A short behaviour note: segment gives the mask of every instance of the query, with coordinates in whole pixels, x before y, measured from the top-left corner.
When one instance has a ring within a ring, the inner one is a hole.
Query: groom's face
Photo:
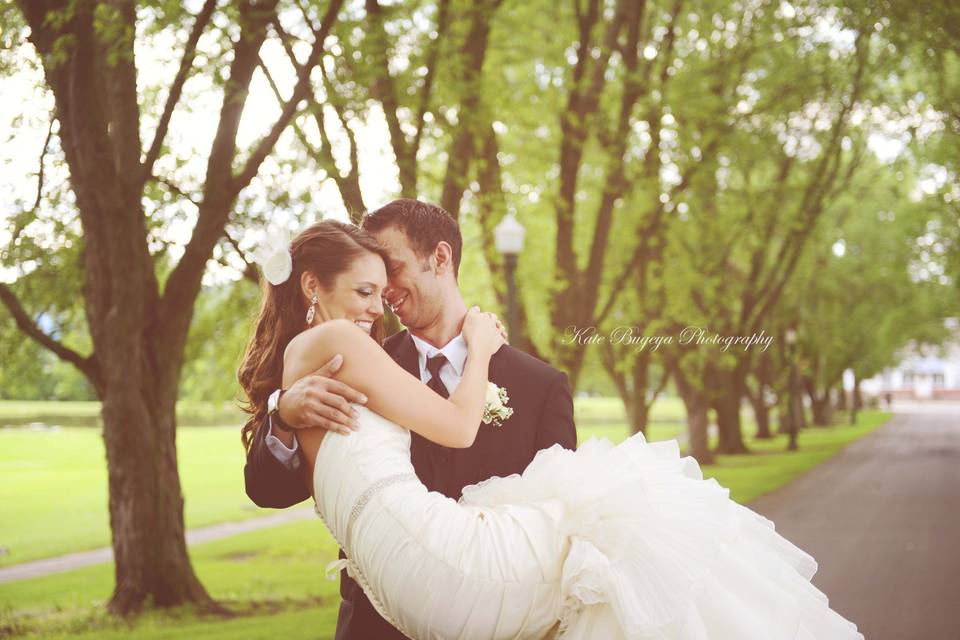
[[[389,227],[379,231],[375,234],[378,240],[385,248],[389,257],[388,266],[388,285],[384,292],[384,299],[405,326],[412,330],[423,328],[435,322],[442,309],[441,281],[431,267],[430,259],[421,257],[415,252],[407,236],[400,228]]]

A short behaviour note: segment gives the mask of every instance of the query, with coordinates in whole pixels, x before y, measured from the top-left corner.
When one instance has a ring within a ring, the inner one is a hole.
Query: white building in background
[[[942,348],[925,345],[914,346],[903,351],[904,356],[900,364],[895,367],[886,369],[880,374],[862,382],[861,386],[862,392],[883,397],[888,392],[896,399],[939,400],[947,399],[960,400],[960,321],[956,318],[946,318],[945,324],[951,331],[953,336]]]

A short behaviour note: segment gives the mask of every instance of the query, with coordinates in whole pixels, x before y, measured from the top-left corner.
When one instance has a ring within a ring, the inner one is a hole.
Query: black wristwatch
[[[277,389],[268,397],[268,415],[271,421],[271,426],[282,431],[290,433],[294,433],[295,429],[286,423],[281,417],[279,411],[279,401],[286,389]]]

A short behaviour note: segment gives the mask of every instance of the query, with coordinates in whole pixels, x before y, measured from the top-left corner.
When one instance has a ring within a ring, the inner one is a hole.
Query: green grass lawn
[[[30,635],[48,638],[127,638],[134,632],[137,638],[321,638],[332,637],[339,599],[336,582],[324,578],[324,566],[336,557],[336,545],[318,520],[281,526],[192,547],[191,554],[197,572],[211,593],[240,614],[230,619],[196,617],[189,612],[145,615],[130,626],[103,614],[102,604],[109,596],[113,582],[112,565],[95,566],[63,574],[0,585],[0,635]],[[96,428],[65,428],[55,431],[0,429],[0,498],[5,506],[0,518],[0,547],[7,547],[9,555],[0,556],[0,565],[109,544],[106,509],[106,476],[102,441]],[[228,427],[180,427],[178,445],[188,527],[252,517],[266,512],[249,503],[242,489],[242,457],[237,423]],[[856,427],[809,428],[800,434],[800,452],[784,453],[785,437],[762,442],[746,439],[753,455],[720,457],[717,464],[704,469],[706,475],[715,477],[742,503],[783,485],[886,421],[890,414],[863,411]],[[620,442],[627,433],[620,401],[605,399],[577,399],[576,406],[580,440],[599,435]],[[648,440],[675,438],[684,427],[676,421],[677,402],[669,401],[655,406]],[[44,407],[50,415],[93,416],[87,403],[68,403],[69,407]],[[31,422],[39,421],[17,402],[17,415]],[[191,407],[211,420],[220,409]],[[6,403],[0,403],[0,424],[4,423]],[[753,433],[753,424],[745,424],[745,434]]]
[[[327,563],[337,558],[337,547],[318,519],[244,534],[191,548],[191,558],[198,575],[211,594],[239,614],[234,618],[198,617],[187,611],[165,614],[151,613],[130,624],[116,620],[104,613],[102,605],[109,597],[113,584],[113,565],[109,564],[88,567],[67,573],[0,585],[0,637],[10,634],[49,638],[219,638],[332,638],[339,602],[338,581],[327,579],[324,572]]]
[[[30,401],[0,400],[0,427],[29,425],[31,423],[43,423],[47,425],[94,427],[100,427],[100,403],[93,401]],[[245,415],[236,402],[204,402],[182,401],[177,404],[178,422],[183,425],[203,425],[242,424]]]
[[[4,505],[0,518],[0,547],[6,548],[6,555],[0,556],[0,567],[28,560],[109,545],[110,540],[107,513],[107,476],[103,441],[97,428],[66,427],[59,430],[0,429],[0,504]],[[178,458],[185,503],[185,523],[191,528],[228,520],[240,520],[260,515],[264,512],[250,502],[243,490],[243,452],[239,437],[239,427],[184,427],[178,430]],[[69,527],[60,526],[69,521]]]
[[[110,545],[107,511],[107,478],[104,449],[98,428],[64,427],[58,429],[0,428],[0,504],[5,505],[0,517],[0,546],[7,551],[0,558],[0,567],[31,560]],[[191,405],[177,407],[182,420],[188,425],[215,420],[235,420],[230,426],[181,426],[178,430],[178,459],[185,500],[185,518],[188,529],[229,520],[240,520],[268,513],[251,503],[243,491],[243,454],[238,431],[244,415],[229,405]],[[98,405],[92,402],[10,402],[0,402],[0,424],[21,423],[69,424],[69,418],[95,424]],[[586,414],[579,432],[580,439],[601,435],[617,442],[626,436],[622,405],[604,398],[577,400],[577,417]],[[671,439],[684,429],[681,423],[653,423],[648,431],[651,439]],[[71,522],[67,532],[54,524],[64,520]]]

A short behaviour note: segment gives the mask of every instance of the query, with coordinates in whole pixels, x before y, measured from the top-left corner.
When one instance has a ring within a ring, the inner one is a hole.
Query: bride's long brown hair
[[[238,373],[238,381],[248,397],[243,409],[250,416],[242,428],[241,439],[247,451],[256,432],[266,421],[268,394],[281,387],[284,351],[291,339],[306,328],[307,302],[301,290],[301,276],[305,271],[314,274],[323,288],[328,291],[332,289],[336,278],[350,267],[352,261],[368,252],[377,254],[386,260],[386,255],[382,247],[371,234],[354,225],[333,220],[324,220],[309,226],[291,241],[292,271],[289,278],[276,286],[262,279],[262,302],[253,333],[246,348]],[[380,343],[383,336],[382,320],[377,319],[370,334]]]

